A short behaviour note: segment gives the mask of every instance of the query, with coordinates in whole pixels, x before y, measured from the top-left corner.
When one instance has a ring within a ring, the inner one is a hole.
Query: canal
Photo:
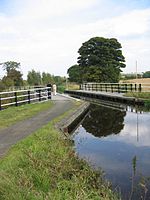
[[[91,104],[89,111],[86,115],[77,129],[73,132],[72,137],[74,141],[74,146],[75,150],[79,157],[85,160],[96,170],[101,169],[104,171],[106,179],[110,181],[114,190],[120,193],[122,199],[132,199],[136,200],[141,199],[150,199],[150,112],[143,111],[142,109],[129,107],[130,106],[120,105],[101,104],[99,105],[95,104]]]

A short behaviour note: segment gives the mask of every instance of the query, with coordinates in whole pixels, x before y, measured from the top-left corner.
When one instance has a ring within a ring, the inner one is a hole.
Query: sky
[[[117,38],[117,40],[122,44],[122,51],[126,61],[126,68],[122,71],[125,73],[136,72],[136,60],[138,72],[150,71],[150,0],[67,0],[0,0],[0,63],[8,61],[15,61],[21,63],[21,70],[24,75],[24,78],[26,78],[27,73],[33,69],[42,72],[47,72],[54,75],[66,76],[68,68],[77,63],[78,51],[82,44],[84,42],[93,37]],[[4,73],[0,67],[0,78]]]

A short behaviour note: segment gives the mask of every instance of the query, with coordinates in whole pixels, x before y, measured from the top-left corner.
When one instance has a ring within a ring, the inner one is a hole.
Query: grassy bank
[[[52,101],[46,101],[48,102],[44,102],[35,104],[28,104],[16,107],[11,107],[6,109],[2,111],[0,111],[0,128],[4,128],[9,126],[17,122],[28,118],[31,117],[40,112],[48,109],[52,107],[53,103]]]
[[[150,92],[140,92],[142,93],[138,92],[131,92],[129,93],[124,94],[124,96],[131,97],[139,98],[144,100],[144,106],[148,112],[150,109]]]
[[[145,99],[150,100],[150,92],[128,92],[130,93],[126,93],[124,96],[132,97]]]
[[[64,140],[63,135],[54,128],[55,123],[61,118],[54,120],[50,123],[37,131],[32,135],[20,142],[12,148],[6,157],[0,160],[0,199],[7,200],[76,200],[96,200],[100,199],[103,200],[118,199],[112,192],[109,184],[104,181],[102,174],[102,172],[93,172],[92,170],[85,162],[78,159],[72,149],[72,144],[68,140]]]

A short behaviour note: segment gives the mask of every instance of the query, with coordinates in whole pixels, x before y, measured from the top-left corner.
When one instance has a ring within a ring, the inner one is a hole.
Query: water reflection
[[[120,110],[103,106],[91,105],[90,112],[80,126],[75,132],[73,136],[75,143],[75,147],[76,151],[80,157],[85,159],[95,168],[101,167],[106,172],[106,176],[113,184],[114,188],[119,186],[123,199],[137,199],[135,200],[141,199],[140,196],[146,194],[145,200],[150,196],[150,188],[149,181],[147,184],[147,179],[150,175],[150,113],[131,112],[120,109]]]
[[[92,133],[93,135],[98,137],[107,136],[111,134],[117,134],[122,130],[124,126],[123,121],[124,123],[124,118],[126,114],[127,113],[123,110],[115,109],[111,109],[107,107],[98,106],[94,104],[91,104],[90,109],[90,111],[87,117],[86,116],[86,120],[83,121],[82,126],[85,128],[87,132]]]

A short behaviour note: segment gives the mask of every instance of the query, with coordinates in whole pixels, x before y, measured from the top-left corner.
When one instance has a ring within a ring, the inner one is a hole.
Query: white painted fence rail
[[[28,104],[35,102],[41,101],[45,101],[49,99],[51,99],[51,87],[40,87],[38,88],[24,90],[20,90],[5,92],[0,92],[0,110],[1,110],[8,107],[9,106],[13,106],[11,105],[17,106],[21,104],[29,103]]]
[[[141,83],[143,84],[135,83],[83,83],[85,84],[81,84],[80,87],[81,90],[100,91],[111,92],[123,93],[132,92],[150,92],[150,83]]]

